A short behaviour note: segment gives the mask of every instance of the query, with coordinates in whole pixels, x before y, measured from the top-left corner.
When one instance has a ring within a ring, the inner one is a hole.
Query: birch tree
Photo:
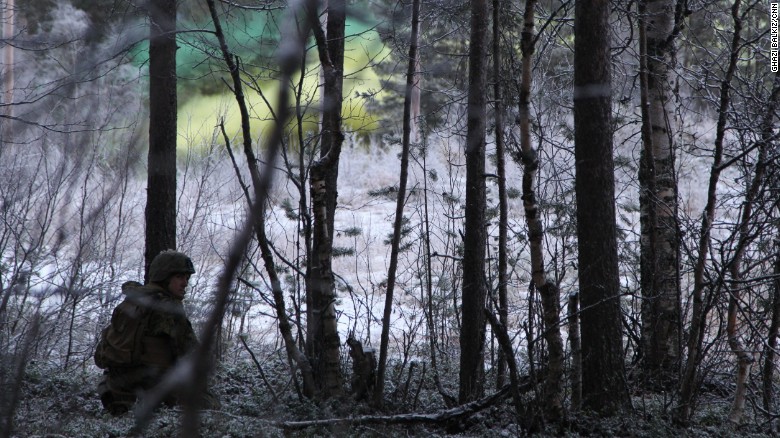
[[[674,165],[674,112],[672,108],[672,68],[674,64],[674,36],[679,27],[675,25],[675,0],[646,0],[639,3],[640,49],[643,143],[639,174],[640,188],[640,217],[641,239],[640,267],[642,302],[642,338],[643,368],[649,384],[667,388],[676,378],[680,361],[681,320],[679,266],[679,236],[677,220],[677,184]]]
[[[544,317],[543,336],[547,344],[548,352],[548,370],[544,386],[544,402],[545,410],[551,417],[560,417],[563,409],[563,373],[564,363],[563,343],[560,331],[560,295],[558,285],[548,277],[544,257],[544,231],[536,195],[537,173],[539,166],[539,154],[531,143],[530,97],[531,93],[533,56],[535,49],[534,34],[535,0],[527,0],[525,8],[521,43],[522,57],[522,66],[520,84],[518,120],[520,129],[520,150],[517,155],[523,169],[522,196],[530,246],[532,280],[535,288],[540,292]]]

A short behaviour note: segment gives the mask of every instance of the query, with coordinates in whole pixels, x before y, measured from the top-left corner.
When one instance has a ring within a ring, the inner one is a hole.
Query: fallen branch
[[[511,385],[505,385],[495,393],[478,400],[446,410],[434,413],[423,414],[419,413],[412,413],[393,415],[369,415],[356,417],[301,421],[296,421],[276,423],[274,425],[286,430],[296,430],[314,427],[345,425],[353,426],[371,424],[437,424],[446,423],[456,419],[464,418],[474,414],[501,401],[509,394]],[[519,387],[517,391],[529,391],[533,385],[526,379],[526,381]]]

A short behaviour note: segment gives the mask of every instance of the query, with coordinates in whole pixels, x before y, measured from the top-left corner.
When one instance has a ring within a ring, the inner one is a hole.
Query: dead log
[[[462,420],[503,400],[510,393],[510,384],[502,387],[498,392],[480,399],[449,409],[434,413],[412,413],[392,415],[369,415],[354,417],[301,421],[279,422],[273,424],[277,427],[287,430],[298,430],[310,427],[353,426],[372,424],[398,424],[402,425],[423,424],[430,424],[446,426],[455,420]],[[518,391],[528,391],[533,387],[529,380],[526,376]]]

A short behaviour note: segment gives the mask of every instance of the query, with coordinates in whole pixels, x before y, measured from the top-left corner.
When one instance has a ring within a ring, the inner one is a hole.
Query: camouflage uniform
[[[95,363],[105,370],[97,391],[105,408],[113,415],[120,415],[131,409],[138,395],[156,385],[167,370],[171,368],[177,360],[198,346],[198,342],[192,326],[185,313],[181,300],[176,298],[163,285],[171,275],[179,273],[194,273],[190,259],[183,254],[170,251],[157,256],[150,267],[150,284],[144,285],[130,281],[123,286],[124,301],[113,311],[111,323],[103,332],[95,354]],[[176,396],[171,396],[165,402],[170,405],[176,403]],[[174,263],[158,263],[160,258],[165,261]]]

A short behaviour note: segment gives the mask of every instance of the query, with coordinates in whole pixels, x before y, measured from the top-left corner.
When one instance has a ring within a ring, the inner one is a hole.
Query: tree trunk
[[[535,184],[539,165],[538,153],[531,144],[530,119],[530,98],[532,79],[532,59],[534,51],[534,17],[535,0],[528,0],[525,7],[523,32],[521,41],[522,61],[519,110],[520,138],[520,156],[523,168],[523,203],[531,252],[532,281],[540,294],[544,323],[543,336],[547,344],[548,352],[547,374],[545,380],[543,395],[546,414],[552,418],[559,418],[563,410],[563,381],[564,363],[563,343],[560,331],[560,306],[559,287],[547,277],[544,259],[544,232],[536,198]]]
[[[486,208],[485,159],[486,113],[486,81],[488,9],[486,0],[471,0],[471,33],[469,51],[469,81],[467,111],[466,160],[466,192],[462,299],[462,325],[460,337],[461,356],[460,361],[460,378],[459,401],[463,403],[477,399],[482,395],[484,387],[484,367],[485,321],[484,310],[486,301],[485,266],[485,246],[486,242],[485,213]]]
[[[3,51],[3,68],[4,72],[3,82],[4,86],[2,103],[6,106],[3,115],[13,118],[14,84],[14,54],[15,48],[13,44],[5,44]],[[2,34],[3,40],[7,42],[12,40],[15,32],[14,23],[15,14],[14,13],[14,0],[5,0],[2,12]],[[6,136],[11,133],[4,132],[0,132],[0,139],[6,140]],[[5,131],[5,127],[11,124],[7,122],[2,124]]]
[[[571,369],[570,373],[571,389],[571,411],[575,412],[580,410],[582,405],[582,372],[581,367],[582,361],[579,322],[579,296],[576,292],[569,295],[568,306],[568,331],[571,354]]]
[[[645,0],[639,4],[640,25],[641,63],[643,138],[642,156],[640,162],[640,200],[641,252],[640,259],[642,306],[642,339],[643,369],[649,385],[668,389],[675,382],[679,368],[681,308],[679,294],[679,237],[677,221],[677,184],[674,172],[673,115],[671,93],[670,69],[674,64],[673,36],[675,19],[675,0]]]
[[[320,159],[311,166],[310,185],[313,214],[312,264],[307,283],[308,294],[307,305],[307,355],[313,363],[316,391],[321,397],[326,398],[337,395],[342,392],[342,379],[339,356],[340,344],[335,306],[336,298],[335,280],[332,270],[332,259],[334,220],[337,201],[338,164],[343,140],[341,121],[346,6],[344,0],[330,0],[328,4],[327,34],[323,35],[315,10],[308,10],[310,23],[314,30],[324,78]]]
[[[381,406],[384,388],[384,381],[393,297],[399,250],[402,231],[403,215],[403,210],[406,194],[410,145],[410,140],[413,130],[412,121],[412,98],[416,85],[415,81],[416,77],[415,71],[417,63],[417,46],[419,22],[420,0],[413,0],[412,7],[412,14],[411,33],[404,105],[401,164],[399,187],[397,195],[396,206],[387,283],[386,297],[382,323],[382,327],[379,362],[377,372],[377,380],[373,396],[375,405]]]
[[[624,373],[615,208],[614,165],[612,153],[610,40],[609,2],[605,0],[584,1],[578,0],[575,5],[574,106],[577,221],[579,277],[580,290],[583,388],[583,408],[606,414],[612,414],[626,409],[630,404]]]
[[[145,279],[148,279],[148,269],[153,258],[163,250],[176,248],[176,154],[177,120],[176,25],[176,0],[147,1],[150,25],[149,60],[149,103],[150,113],[149,136],[147,203],[145,213],[146,224],[145,263]]]
[[[495,139],[496,145],[499,205],[498,268],[498,320],[504,328],[508,327],[508,264],[507,260],[508,224],[508,198],[506,186],[505,149],[503,134],[503,110],[504,106],[501,95],[500,46],[500,12],[501,0],[493,0],[493,71],[495,110],[494,118],[495,124]],[[505,348],[499,349],[496,377],[496,388],[503,387],[506,376],[507,360]]]

